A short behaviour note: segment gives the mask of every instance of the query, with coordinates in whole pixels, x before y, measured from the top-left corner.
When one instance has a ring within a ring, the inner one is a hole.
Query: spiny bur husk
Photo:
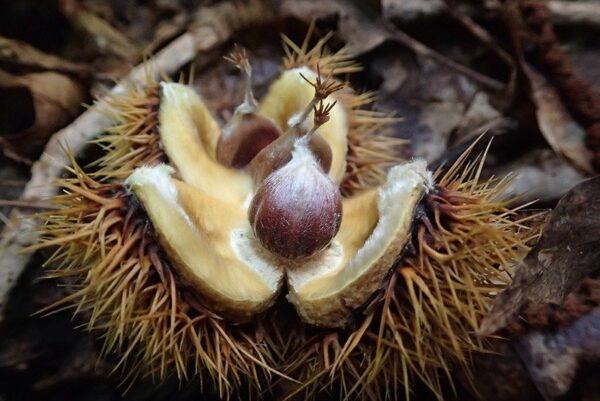
[[[526,214],[508,206],[510,202],[500,197],[511,178],[479,180],[484,156],[472,162],[467,161],[468,150],[447,172],[436,171],[434,185],[425,197],[422,210],[417,217],[413,241],[414,250],[396,264],[385,287],[356,319],[355,329],[349,332],[313,330],[298,326],[294,335],[298,341],[288,356],[289,364],[284,371],[303,382],[288,397],[301,394],[308,398],[324,389],[339,393],[341,398],[386,399],[409,398],[415,380],[421,380],[440,400],[443,375],[452,383],[451,369],[458,366],[468,370],[471,352],[486,352],[486,340],[475,335],[480,321],[487,311],[491,300],[510,280],[510,268],[513,261],[520,259],[540,234],[538,214]]]
[[[320,329],[303,323],[297,314],[280,312],[288,305],[280,302],[263,321],[258,316],[248,325],[234,325],[207,308],[181,278],[161,247],[145,210],[122,183],[137,167],[171,161],[184,181],[183,166],[176,164],[179,148],[173,145],[167,159],[164,143],[169,136],[160,130],[159,117],[170,106],[168,117],[178,116],[182,102],[172,101],[182,92],[197,103],[187,113],[206,108],[191,88],[169,84],[161,96],[159,83],[149,81],[146,86],[108,100],[109,110],[117,124],[96,142],[107,152],[93,165],[96,171],[89,176],[72,160],[71,177],[58,181],[62,193],[54,199],[60,208],[43,215],[42,242],[30,249],[57,248],[46,264],[55,268],[49,275],[71,284],[69,296],[47,309],[71,308],[88,319],[87,330],[103,332],[104,353],[116,353],[121,359],[117,367],[129,379],[147,375],[160,380],[173,372],[182,380],[198,372],[200,378],[212,378],[223,398],[242,386],[258,391],[272,388],[275,378],[295,378],[301,382],[290,395],[302,393],[309,397],[324,389],[335,389],[344,397],[373,399],[409,397],[412,381],[421,380],[441,399],[441,381],[454,366],[468,367],[470,353],[486,350],[486,341],[475,336],[480,321],[494,295],[510,281],[510,262],[519,259],[539,233],[532,216],[520,212],[500,197],[509,179],[480,181],[483,158],[469,163],[466,152],[447,172],[438,171],[431,183],[427,172],[414,205],[420,201],[410,248],[392,265],[379,293],[373,294],[368,305],[355,311],[355,328],[343,330]],[[336,93],[343,139],[337,149],[338,160],[336,181],[345,196],[382,184],[386,168],[399,162],[397,151],[403,142],[383,134],[395,118],[364,108],[373,102],[373,94],[358,94],[348,89]],[[328,35],[308,49],[313,27],[300,47],[285,37],[285,69],[300,67],[314,75],[317,69],[331,77],[359,70],[345,48],[331,54],[325,48]],[[278,105],[298,93],[272,90]],[[186,119],[186,125],[174,133],[195,133],[197,126]],[[277,122],[283,130],[297,109],[291,107],[291,114]],[[224,186],[215,199],[233,185],[231,180],[221,180]],[[204,159],[212,161],[210,149],[203,149]],[[220,130],[211,116],[210,125],[215,133]],[[298,71],[286,71],[287,78]]]
[[[107,113],[116,123],[109,128],[97,139],[92,142],[101,147],[105,154],[89,166],[98,170],[94,176],[105,180],[126,179],[135,168],[144,165],[153,165],[165,161],[166,157],[160,145],[160,140],[158,132],[159,126],[160,84],[149,78],[144,86],[135,86],[130,88],[123,94],[115,95],[106,99],[103,105]]]
[[[252,391],[263,391],[263,387],[276,372],[274,357],[261,339],[263,335],[261,323],[245,326],[232,326],[219,316],[209,310],[184,286],[162,252],[145,212],[135,198],[120,184],[103,182],[87,175],[73,159],[72,177],[59,180],[58,185],[62,193],[53,199],[59,208],[42,216],[46,222],[41,231],[41,242],[30,249],[57,248],[45,264],[53,268],[47,276],[69,283],[70,294],[58,302],[46,308],[47,313],[69,308],[89,321],[85,326],[89,331],[101,333],[104,341],[103,354],[115,353],[120,359],[114,371],[121,369],[125,381],[132,382],[140,377],[148,376],[159,381],[173,373],[180,379],[186,379],[192,374],[199,373],[199,377],[212,378],[221,396],[228,397],[232,391],[246,385]]]
[[[365,92],[360,94],[350,93],[343,93],[339,95],[342,101],[351,111],[349,116],[348,151],[346,158],[347,163],[345,176],[340,186],[343,194],[347,196],[360,192],[367,188],[372,188],[382,184],[385,180],[387,170],[402,161],[401,152],[408,142],[402,139],[392,136],[390,126],[397,122],[398,118],[394,117],[393,113],[385,113],[367,108],[375,101],[376,94],[372,92]]]
[[[62,193],[54,199],[60,208],[39,217],[44,221],[41,243],[31,249],[56,248],[46,265],[54,270],[48,276],[70,283],[70,295],[45,311],[73,308],[76,314],[88,316],[87,330],[101,333],[104,340],[104,353],[114,353],[122,358],[115,370],[121,369],[129,382],[139,376],[151,376],[159,380],[174,372],[181,379],[196,371],[215,380],[220,394],[226,396],[242,385],[258,388],[276,373],[273,368],[282,365],[275,359],[285,351],[275,348],[276,341],[263,331],[259,318],[256,324],[234,327],[202,305],[181,282],[157,242],[150,223],[140,204],[121,184],[136,168],[168,161],[160,139],[159,114],[161,102],[160,83],[149,79],[144,86],[133,86],[124,93],[109,98],[105,104],[107,113],[116,123],[93,142],[103,149],[104,155],[90,165],[89,175],[74,162],[70,170],[72,177],[63,179],[57,183]],[[340,98],[349,111],[349,155],[347,167],[348,176],[340,187],[345,194],[380,183],[384,177],[383,169],[398,160],[394,153],[402,141],[377,134],[394,120],[380,113],[362,109],[374,100],[370,93],[359,95],[347,90]],[[317,64],[328,74],[346,74],[360,69],[345,49],[330,54],[324,47],[330,35],[318,41],[315,47],[308,51],[309,34],[300,49],[286,38],[288,56],[283,63],[286,68],[302,65],[315,69]]]

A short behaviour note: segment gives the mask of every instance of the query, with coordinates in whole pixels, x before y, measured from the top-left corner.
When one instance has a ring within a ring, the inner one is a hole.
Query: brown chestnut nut
[[[299,126],[290,130],[262,149],[250,163],[250,170],[255,183],[259,184],[270,174],[283,166],[291,160],[294,145],[304,134]],[[332,152],[328,143],[318,134],[315,133],[310,136],[308,146],[324,172],[328,173],[330,169],[332,161]]]
[[[311,256],[326,247],[337,233],[340,227],[342,212],[341,194],[338,187],[323,170],[312,153],[307,143],[307,137],[296,142],[291,159],[288,163],[265,178],[253,198],[249,210],[249,220],[255,235],[264,247],[275,254],[288,259],[294,259]]]
[[[270,119],[258,114],[258,105],[252,90],[252,70],[245,51],[237,47],[227,59],[236,65],[244,75],[245,87],[245,99],[236,109],[233,116],[224,128],[216,146],[216,157],[219,162],[228,167],[243,168],[265,147],[281,136],[282,130]]]
[[[318,64],[317,67],[317,77],[314,83],[310,82],[307,78],[300,74],[315,90],[313,98],[301,112],[291,117],[289,121],[289,128],[285,134],[260,151],[250,163],[250,170],[256,184],[260,184],[268,175],[280,168],[290,161],[292,157],[292,151],[295,145],[300,138],[306,139],[309,147],[324,173],[329,173],[332,161],[332,152],[328,143],[315,131],[329,120],[329,114],[335,105],[336,101],[326,104],[322,101],[333,93],[343,88],[344,84],[333,81],[329,78],[322,79]],[[303,125],[311,112],[313,112],[313,126],[309,130]]]
[[[218,140],[216,152],[217,160],[224,165],[236,168],[243,168],[262,150],[281,136],[281,130],[273,121],[266,117],[252,113],[247,113],[234,116],[235,123],[225,127],[222,134]]]

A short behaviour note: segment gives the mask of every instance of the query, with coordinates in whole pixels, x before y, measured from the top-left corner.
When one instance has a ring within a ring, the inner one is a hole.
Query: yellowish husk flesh
[[[318,259],[288,270],[289,298],[294,304],[299,314],[306,322],[327,327],[344,327],[348,322],[348,318],[354,310],[364,305],[375,292],[382,287],[384,280],[394,263],[400,256],[410,237],[415,210],[426,188],[427,173],[423,160],[395,167],[390,171],[387,182],[379,189],[374,189],[344,201],[344,211],[340,230],[334,241],[340,248],[338,256],[324,262]]]
[[[314,96],[314,88],[300,76],[300,72],[313,83],[317,77],[314,71],[305,67],[285,71],[270,87],[269,91],[261,103],[260,113],[272,119],[285,131],[288,127],[288,120],[304,110]],[[348,143],[347,139],[349,127],[348,114],[342,103],[338,102],[331,111],[329,121],[316,131],[327,141],[332,151],[332,162],[329,175],[333,181],[339,184],[342,180],[346,171],[346,158]],[[309,128],[312,125],[312,111],[307,120]],[[328,98],[328,102],[337,100],[334,93]]]
[[[252,190],[252,180],[248,175],[238,170],[226,167],[216,162],[214,151],[216,144],[216,139],[220,134],[220,129],[198,94],[190,86],[173,83],[162,83],[161,88],[161,102],[159,116],[161,142],[169,159],[183,181],[214,198],[218,199],[225,203],[236,205],[243,204]]]
[[[259,272],[247,261],[242,260],[231,245],[235,229],[249,231],[249,226],[243,210],[226,204],[201,192],[188,184],[171,178],[166,166],[159,165],[151,168],[145,167],[138,169],[128,178],[127,183],[143,205],[152,223],[163,248],[187,285],[192,286],[205,303],[213,310],[236,321],[246,321],[271,305],[281,285],[282,271],[271,264],[269,272]],[[270,279],[264,279],[268,275]]]

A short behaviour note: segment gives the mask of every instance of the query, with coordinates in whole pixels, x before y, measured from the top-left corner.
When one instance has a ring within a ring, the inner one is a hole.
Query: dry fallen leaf
[[[563,400],[597,400],[598,391],[597,370],[600,365],[600,310],[598,303],[599,280],[587,280],[594,283],[595,294],[590,294],[596,307],[569,324],[555,329],[547,330],[532,330],[510,342],[501,340],[494,342],[493,352],[474,355],[472,372],[477,372],[474,383],[477,399],[489,401],[526,401],[553,400],[559,397]],[[460,377],[464,383],[468,380],[464,372]],[[593,397],[581,397],[587,394]]]
[[[79,83],[64,75],[53,72],[44,72],[16,76],[12,76],[6,73],[0,74],[0,107],[3,111],[0,120],[0,148],[6,156],[21,162],[26,162],[36,159],[51,134],[64,126],[78,115],[86,96],[85,90]]]
[[[585,145],[586,132],[570,115],[556,90],[549,84],[545,78],[532,67],[523,62],[523,70],[529,79],[532,99],[535,104],[538,124],[540,130],[549,144],[555,152],[565,158],[577,168],[588,173],[593,173],[593,168],[591,163],[592,155]]]
[[[530,303],[543,303],[560,305],[566,296],[578,286],[582,280],[600,269],[600,175],[578,185],[562,198],[552,213],[544,233],[539,241],[517,268],[513,283],[498,296],[491,311],[483,321],[481,327],[481,334],[491,334],[506,326],[514,317],[522,307]]]
[[[75,29],[81,32],[94,42],[94,44],[101,53],[112,55],[128,60],[134,60],[138,57],[140,49],[138,45],[108,22],[97,15],[89,11],[80,2],[72,0],[64,0],[60,2],[62,12],[71,23]]]
[[[494,401],[540,401],[540,395],[518,355],[510,343],[506,341],[495,341],[490,353],[477,353],[473,355],[473,364],[470,372],[461,371],[456,373],[461,381],[477,400]],[[473,375],[476,374],[476,380],[468,375]]]

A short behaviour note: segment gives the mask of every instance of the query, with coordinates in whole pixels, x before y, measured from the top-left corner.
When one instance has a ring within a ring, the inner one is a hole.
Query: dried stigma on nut
[[[315,89],[311,83],[304,80],[299,74],[300,72],[311,82],[316,80],[317,75],[312,69],[305,67],[288,70],[282,73],[281,77],[271,85],[269,91],[261,103],[261,114],[270,117],[281,127],[289,127],[286,133],[276,141],[257,155],[250,166],[257,183],[275,169],[271,167],[267,168],[269,159],[268,152],[274,154],[273,150],[267,150],[274,147],[277,141],[284,141],[288,135],[294,135],[296,140],[309,130],[304,124],[297,124],[308,109],[305,119],[312,113],[314,106],[319,103],[315,99]],[[333,181],[337,183],[341,182],[346,172],[346,157],[348,148],[349,114],[350,110],[342,103],[338,101],[329,112],[329,121],[320,127],[311,140],[311,149]],[[293,146],[294,140],[287,144],[287,158],[279,167],[289,160]],[[332,94],[332,100],[337,100],[336,94]]]

